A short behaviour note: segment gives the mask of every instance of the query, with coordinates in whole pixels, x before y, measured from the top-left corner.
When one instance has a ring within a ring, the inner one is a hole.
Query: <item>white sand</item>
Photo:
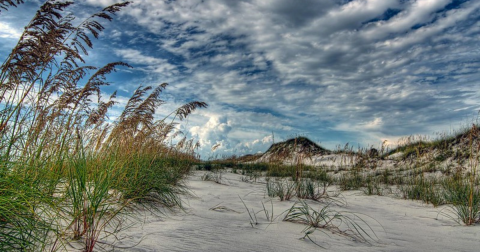
[[[273,213],[277,219],[272,223],[268,224],[261,202],[265,203],[266,208],[271,211],[270,199],[265,194],[265,184],[241,182],[241,174],[223,173],[222,184],[200,180],[205,171],[195,171],[186,183],[196,197],[185,197],[186,213],[171,214],[162,219],[150,217],[144,225],[135,227],[121,233],[119,237],[124,237],[118,245],[127,246],[142,240],[140,244],[125,251],[320,251],[324,250],[308,240],[299,240],[304,235],[300,232],[306,227],[301,224],[282,221],[285,212],[294,204],[295,200],[281,202],[278,198],[273,199]],[[458,224],[452,220],[442,216],[437,219],[438,212],[446,207],[436,208],[417,201],[410,201],[382,196],[367,196],[359,191],[348,191],[341,194],[348,203],[345,207],[336,206],[334,210],[352,212],[370,216],[374,219],[365,218],[379,237],[378,242],[371,245],[352,240],[329,232],[316,231],[310,236],[315,242],[325,247],[327,251],[478,251],[480,247],[480,225],[467,227]],[[251,228],[249,216],[239,196],[243,199],[246,205],[257,212],[257,220],[261,223]],[[322,207],[323,203],[308,201],[315,209]]]

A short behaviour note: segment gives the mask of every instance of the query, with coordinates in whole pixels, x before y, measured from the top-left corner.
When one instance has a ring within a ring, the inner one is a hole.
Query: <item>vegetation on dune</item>
[[[298,153],[307,152],[314,155],[317,154],[327,154],[331,152],[320,146],[309,139],[305,137],[298,137],[296,138],[289,139],[283,142],[277,143],[272,144],[266,152],[266,154],[274,155],[283,156],[287,157],[296,152]]]
[[[198,145],[183,137],[176,146],[169,145],[177,121],[182,120],[197,108],[204,108],[208,104],[198,101],[190,102],[172,112],[169,118],[155,119],[155,112],[164,102],[160,97],[167,84],[139,87],[130,98],[118,119],[114,121],[108,120],[108,112],[115,103],[116,92],[107,99],[101,97],[102,87],[109,85],[105,77],[119,67],[131,67],[124,62],[114,62],[100,68],[85,65],[82,55],[86,55],[93,45],[92,38],[97,38],[104,29],[101,20],[111,21],[115,13],[128,6],[129,2],[118,3],[107,7],[74,26],[74,14],[66,14],[73,2],[46,1],[26,27],[17,44],[1,66],[0,79],[0,251],[55,251],[65,249],[67,245],[83,251],[92,251],[100,246],[111,246],[105,243],[107,237],[115,238],[115,234],[122,229],[124,220],[135,217],[130,212],[147,208],[156,211],[181,207],[180,194],[187,192],[181,182],[196,160],[194,152]],[[0,1],[0,8],[5,10],[24,1]]]
[[[262,155],[257,155],[256,160],[249,156],[247,161],[241,157],[209,161],[217,170],[226,167],[231,168],[233,172],[248,175],[241,180],[249,181],[248,176],[258,178],[260,174],[266,177],[266,194],[273,198],[278,197],[281,201],[296,198],[318,200],[328,198],[327,187],[335,184],[339,190],[360,190],[369,195],[391,195],[406,199],[421,200],[436,207],[447,206],[439,210],[442,216],[446,216],[466,225],[472,225],[480,222],[480,179],[478,175],[480,152],[479,128],[475,124],[470,128],[452,136],[444,135],[440,138],[433,141],[428,141],[424,138],[409,137],[405,140],[395,149],[389,150],[383,146],[379,150],[372,148],[361,148],[356,152],[347,144],[345,148],[335,151],[319,151],[312,148],[295,148],[295,143],[302,143],[308,146],[315,146],[306,137],[296,141],[290,140],[273,145]],[[306,165],[301,161],[309,161],[309,157],[326,155],[333,158],[340,158],[336,165]],[[288,156],[283,154],[277,150],[289,150]],[[297,156],[297,162],[291,162],[291,156]],[[270,157],[265,160],[264,156]]]
[[[308,141],[301,140],[296,142],[292,140],[276,144],[262,155],[243,157],[233,157],[220,160],[211,160],[199,165],[199,169],[206,168],[218,174],[225,172],[224,168],[229,168],[231,172],[244,175],[241,180],[249,183],[256,182],[261,176],[265,176],[265,180],[259,179],[260,183],[265,183],[265,196],[282,201],[294,201],[293,206],[285,213],[283,221],[305,224],[303,239],[307,239],[319,246],[323,246],[312,239],[315,230],[326,230],[365,243],[375,243],[377,239],[373,226],[379,224],[355,213],[336,211],[330,206],[345,203],[338,197],[340,192],[328,187],[333,185],[341,191],[350,190],[360,190],[369,195],[385,195],[412,200],[420,200],[439,208],[437,216],[443,216],[465,225],[474,225],[480,222],[480,179],[477,174],[480,155],[479,131],[476,124],[469,129],[454,136],[446,136],[434,141],[416,141],[404,142],[397,148],[391,151],[383,146],[378,150],[371,148],[365,148],[354,151],[347,144],[343,150],[315,152],[315,148],[295,148],[295,143],[303,142],[308,146],[314,146]],[[291,156],[310,158],[315,155],[334,157],[336,154],[341,160],[331,167],[324,165],[306,165],[301,161],[291,163]],[[258,224],[256,213],[245,206],[249,214],[252,227]],[[276,158],[264,159],[263,156],[277,154]],[[317,211],[309,202],[314,202],[320,207]],[[290,150],[287,156],[280,150]],[[308,153],[309,149],[316,154]]]
[[[443,161],[449,158],[452,158],[456,160],[468,160],[470,155],[469,147],[471,136],[476,134],[475,131],[478,125],[475,125],[471,128],[462,130],[456,134],[450,136],[442,135],[440,138],[430,141],[425,137],[415,137],[411,136],[402,140],[397,147],[383,154],[384,158],[396,153],[401,153],[403,159],[414,158],[419,158],[429,153],[435,152],[435,161]]]

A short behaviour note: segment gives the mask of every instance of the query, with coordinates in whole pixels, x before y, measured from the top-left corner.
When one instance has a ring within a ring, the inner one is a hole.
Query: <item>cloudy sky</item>
[[[207,102],[210,106],[197,112],[180,127],[189,136],[200,141],[202,158],[213,155],[209,148],[216,144],[221,144],[214,154],[223,155],[253,153],[266,150],[274,140],[278,141],[299,135],[304,135],[328,148],[347,143],[365,146],[373,145],[377,146],[387,139],[393,145],[400,137],[420,134],[434,137],[439,133],[450,133],[461,128],[475,120],[480,106],[480,0],[209,0],[138,0],[117,16],[113,22],[106,24],[107,28],[90,52],[87,63],[98,66],[120,60],[133,65],[134,69],[125,69],[112,76],[112,86],[104,92],[120,91],[119,101],[125,101],[139,84],[148,85],[166,82],[170,84],[163,98],[169,102],[159,110],[159,116],[170,113],[177,105],[197,99]],[[41,1],[27,0],[24,5],[0,13],[0,53],[4,59],[15,43]],[[114,0],[82,0],[69,10],[81,18],[115,2]]]

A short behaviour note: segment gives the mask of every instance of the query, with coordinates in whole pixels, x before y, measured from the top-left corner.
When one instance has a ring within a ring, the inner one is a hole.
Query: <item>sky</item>
[[[165,82],[170,83],[162,98],[167,102],[157,111],[159,119],[184,103],[196,100],[207,102],[210,107],[198,110],[178,127],[187,136],[200,142],[199,154],[205,158],[263,152],[273,143],[297,136],[305,136],[327,148],[334,149],[347,143],[354,146],[379,146],[383,142],[393,146],[403,137],[414,135],[436,136],[455,132],[476,120],[480,106],[480,1],[475,0],[183,0],[138,0],[118,14],[112,22],[103,22],[106,28],[89,52],[86,63],[99,67],[113,61],[123,61],[132,65],[134,69],[122,69],[108,78],[113,84],[103,91],[107,94],[119,90],[119,103],[113,108],[111,119],[119,114],[129,97],[139,85],[154,85]],[[4,60],[18,40],[23,28],[33,16],[41,1],[27,0],[24,5],[0,12],[0,55]],[[81,19],[118,0],[81,0],[68,10]],[[210,149],[215,145],[219,145],[215,152]]]

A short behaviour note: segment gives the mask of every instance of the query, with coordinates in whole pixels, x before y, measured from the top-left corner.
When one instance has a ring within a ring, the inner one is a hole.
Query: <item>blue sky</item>
[[[206,101],[210,107],[195,112],[179,129],[201,142],[200,152],[204,158],[214,155],[239,155],[266,150],[272,142],[272,133],[277,141],[298,135],[304,135],[328,148],[347,143],[378,146],[385,140],[394,145],[400,137],[412,135],[428,135],[434,137],[438,133],[449,133],[470,123],[475,119],[480,108],[480,1],[474,0],[244,0],[186,0],[180,1],[138,0],[119,14],[113,22],[109,23],[87,58],[89,65],[101,66],[109,62],[121,60],[132,65],[135,69],[124,69],[111,76],[112,85],[105,92],[119,91],[119,104],[112,112],[113,119],[138,84],[149,85],[166,82],[170,84],[163,98],[169,103],[160,108],[158,117],[167,114],[183,103],[194,100]],[[0,53],[4,59],[41,1],[26,0],[27,4],[0,13]],[[100,8],[117,2],[113,0],[82,0],[70,10],[80,19]],[[221,145],[213,154],[210,150],[215,143]]]

